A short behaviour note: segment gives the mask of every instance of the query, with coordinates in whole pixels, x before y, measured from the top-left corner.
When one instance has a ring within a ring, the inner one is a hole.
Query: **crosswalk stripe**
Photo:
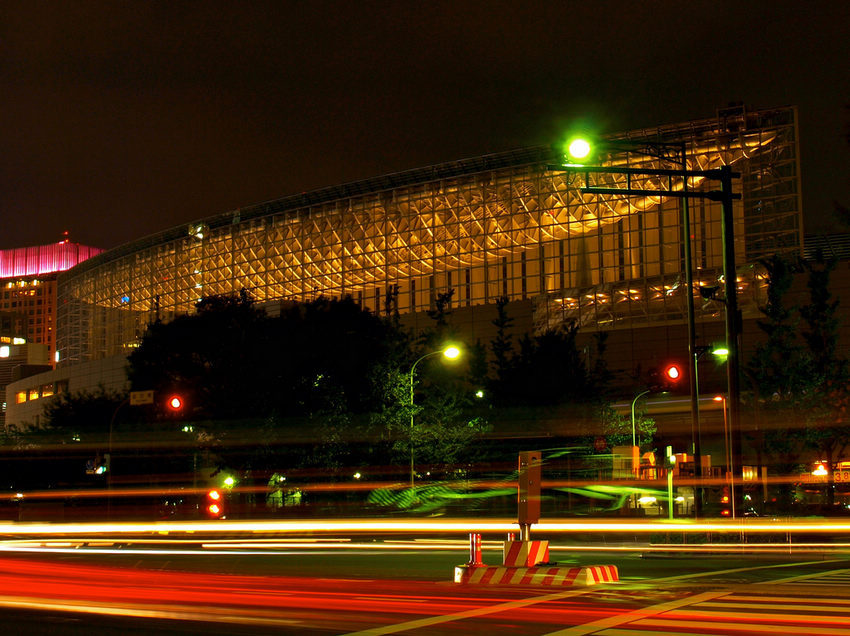
[[[547,636],[561,636],[587,634],[598,636],[646,636],[657,633],[654,629],[663,629],[664,636],[723,636],[734,631],[753,634],[781,634],[789,636],[810,636],[814,633],[826,632],[833,636],[850,636],[850,628],[846,627],[850,613],[850,597],[835,596],[836,590],[829,596],[812,596],[801,591],[798,595],[793,587],[804,586],[819,595],[820,589],[850,584],[850,568],[790,577],[761,583],[773,585],[791,584],[774,592],[761,587],[764,592],[756,594],[729,590],[704,593],[640,609],[551,633]]]
[[[648,634],[659,634],[656,632],[648,632],[645,630],[638,630],[619,628],[613,628],[600,631],[594,632],[594,636],[648,636]],[[693,632],[668,631],[664,630],[663,636],[729,636],[724,632],[708,632],[700,631],[699,633]]]
[[[783,634],[785,636],[798,635],[811,636],[813,632],[813,626],[777,625],[764,625],[751,623],[729,622],[712,622],[711,628],[723,630],[719,634],[727,634],[731,631]],[[686,620],[662,619],[651,618],[635,621],[630,625],[657,628],[694,628],[698,629],[704,627],[705,623],[700,621]],[[850,629],[831,627],[829,631],[830,636],[850,636]],[[698,634],[702,636],[701,632],[692,632],[692,636]]]
[[[802,616],[800,615],[779,613],[761,614],[750,612],[736,612],[732,611],[726,612],[683,609],[674,612],[675,618],[700,619],[712,619],[716,618],[731,619],[769,619],[776,629],[776,623],[783,622],[808,624],[813,627],[834,624],[843,625],[847,624],[847,617],[843,616],[819,614]],[[850,635],[850,629],[846,629],[846,634]],[[832,635],[836,633],[830,627]]]
[[[837,582],[845,582],[850,581],[850,568],[847,569],[833,570],[825,572],[820,572],[773,580],[760,582],[758,585],[774,585],[805,581],[811,579],[815,579],[819,582],[825,578],[837,577]]]
[[[797,583],[800,585],[804,585],[807,587],[818,587],[827,588],[834,587],[837,585],[846,585],[847,581],[808,581]]]
[[[850,602],[850,597],[821,597],[799,596],[776,596],[740,594],[735,593],[727,597],[739,601],[762,601],[774,603],[795,603],[803,600],[812,605],[826,605],[833,604],[841,606]]]
[[[683,606],[719,597],[728,594],[728,591],[711,591],[680,599],[634,610],[625,614],[607,617],[593,622],[574,626],[550,633],[545,636],[582,636],[595,633],[600,629],[622,625],[643,617],[655,615],[676,609]]]
[[[775,610],[777,606],[773,599],[762,599],[762,602],[742,602],[736,597],[730,597],[729,601],[710,602],[700,603],[700,607],[736,608],[739,609],[756,609]],[[807,611],[820,612],[828,609],[829,611],[850,614],[850,607],[837,605],[828,606],[809,604],[797,604],[785,602],[781,605],[783,611]]]

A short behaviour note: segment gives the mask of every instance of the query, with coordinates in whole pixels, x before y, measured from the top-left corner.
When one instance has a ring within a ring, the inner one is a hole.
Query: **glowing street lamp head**
[[[168,408],[175,412],[181,410],[183,406],[183,402],[182,398],[178,395],[173,395],[167,400],[167,404]]]
[[[443,352],[444,356],[449,359],[455,359],[459,357],[461,353],[459,348],[455,346],[448,346]]]
[[[568,143],[567,149],[569,157],[575,160],[581,160],[587,158],[591,151],[591,145],[586,139],[578,137],[571,140]]]
[[[711,350],[712,355],[719,357],[724,357],[728,356],[729,352],[728,348],[724,346],[719,346]]]

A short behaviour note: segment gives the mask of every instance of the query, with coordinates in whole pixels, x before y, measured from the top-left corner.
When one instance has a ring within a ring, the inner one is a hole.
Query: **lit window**
[[[13,338],[13,344],[24,344],[26,343],[26,339],[18,337],[14,337],[16,338]]]
[[[39,392],[38,388],[34,388],[29,390],[29,400],[35,400],[39,399]]]
[[[5,346],[0,346],[0,358],[8,358],[10,355],[10,347],[7,345],[3,345]]]
[[[41,387],[41,396],[44,397],[48,397],[53,395],[53,386],[52,384],[48,384]]]
[[[26,402],[26,398],[27,396],[25,391],[21,391],[16,393],[16,403],[19,404]]]

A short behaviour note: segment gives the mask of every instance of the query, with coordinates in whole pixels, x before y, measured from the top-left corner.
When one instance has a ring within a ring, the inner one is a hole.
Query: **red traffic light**
[[[178,395],[172,395],[167,401],[167,405],[170,410],[175,411],[180,411],[183,407],[184,403],[182,398]]]
[[[676,382],[682,377],[682,372],[679,366],[675,364],[671,364],[666,367],[664,373],[666,379],[670,381]]]
[[[224,511],[224,506],[221,493],[217,490],[214,489],[207,492],[206,513],[213,518],[219,518],[223,517]]]

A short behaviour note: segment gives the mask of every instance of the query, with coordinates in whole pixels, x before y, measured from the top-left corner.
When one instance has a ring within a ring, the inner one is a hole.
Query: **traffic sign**
[[[130,404],[133,405],[153,404],[154,400],[154,390],[147,390],[145,391],[130,391]]]

